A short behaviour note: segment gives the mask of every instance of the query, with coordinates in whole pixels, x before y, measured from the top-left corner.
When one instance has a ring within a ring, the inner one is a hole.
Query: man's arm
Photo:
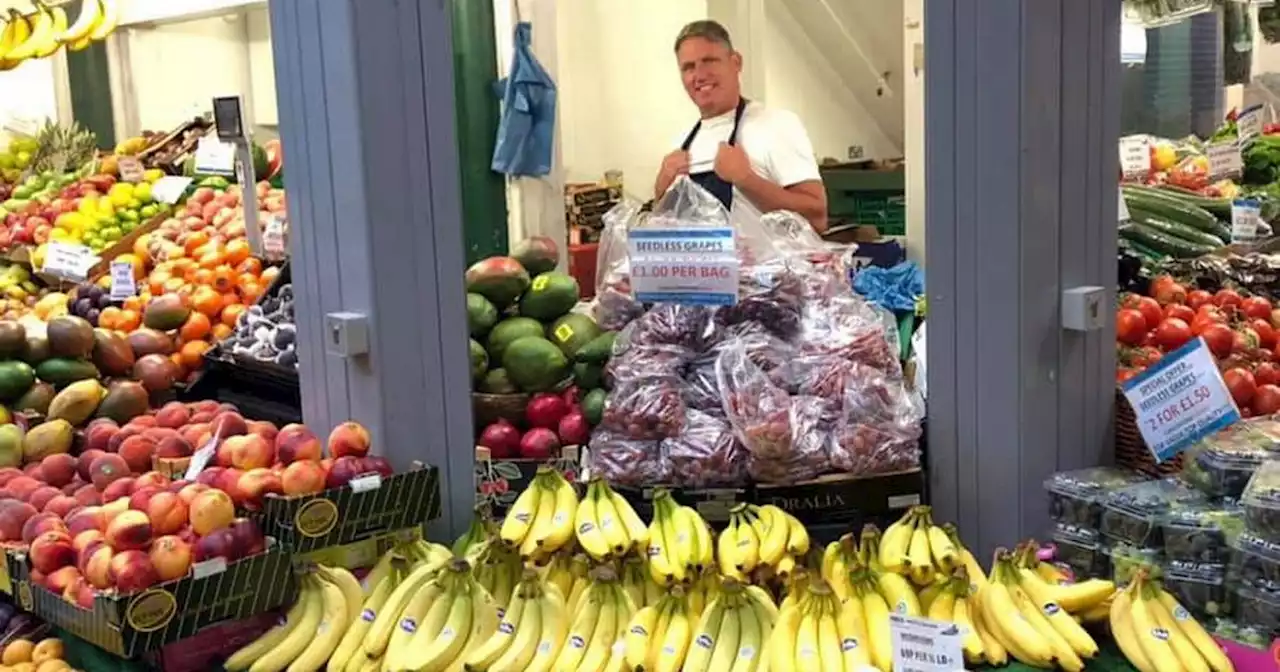
[[[790,210],[805,217],[817,233],[824,233],[827,228],[827,198],[823,184],[819,179],[800,182],[787,187],[779,186],[751,170],[747,174],[736,186],[761,212],[769,212],[777,210]]]

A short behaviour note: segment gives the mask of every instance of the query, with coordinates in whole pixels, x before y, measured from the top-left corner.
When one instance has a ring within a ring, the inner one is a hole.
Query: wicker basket
[[[1137,425],[1136,416],[1127,399],[1117,388],[1115,408],[1115,461],[1117,466],[1126,467],[1157,478],[1179,473],[1182,468],[1182,455],[1180,454],[1162,463],[1156,463],[1152,454],[1146,444]]]
[[[516,425],[522,424],[530,397],[528,393],[501,394],[479,393],[472,393],[474,421],[477,427],[482,428],[500,419],[504,419]]]

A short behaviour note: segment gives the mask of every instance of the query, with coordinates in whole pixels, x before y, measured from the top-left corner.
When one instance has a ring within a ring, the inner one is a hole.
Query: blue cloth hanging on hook
[[[514,33],[514,52],[509,76],[496,84],[502,100],[501,117],[491,166],[494,171],[516,177],[538,177],[548,175],[552,165],[556,96],[556,86],[550,76],[533,55],[531,39],[531,23],[522,21],[517,24]]]

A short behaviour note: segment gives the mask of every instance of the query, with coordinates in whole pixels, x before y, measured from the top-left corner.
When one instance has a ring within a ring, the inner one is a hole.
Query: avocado
[[[532,279],[529,288],[520,299],[519,308],[521,315],[544,321],[551,321],[564,315],[574,308],[580,298],[578,281],[572,277],[563,273],[553,271],[541,274]]]
[[[29,390],[35,382],[35,373],[30,366],[23,362],[14,360],[0,362],[0,401],[7,403],[19,398]]]
[[[84,360],[71,358],[50,358],[36,366],[36,375],[42,380],[60,388],[80,380],[99,377],[98,369],[90,362]]]
[[[6,320],[0,322],[0,360],[17,359],[24,353],[26,341],[26,332],[22,324],[16,321]]]
[[[581,405],[584,416],[590,424],[594,426],[600,423],[602,419],[607,393],[602,389],[593,389],[584,396]]]
[[[565,379],[568,373],[568,361],[563,352],[554,344],[539,336],[528,336],[517,339],[508,345],[503,354],[502,363],[509,377],[523,392],[536,392],[552,390]]]

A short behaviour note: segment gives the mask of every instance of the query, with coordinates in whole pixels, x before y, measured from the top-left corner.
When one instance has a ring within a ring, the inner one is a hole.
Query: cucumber
[[[1200,256],[1213,251],[1217,247],[1192,242],[1173,236],[1141,223],[1133,222],[1119,229],[1119,233],[1127,239],[1158,252],[1164,253],[1177,258],[1188,258]]]
[[[1176,197],[1150,194],[1125,188],[1124,193],[1125,203],[1131,211],[1136,208],[1153,214],[1172,222],[1183,224],[1210,234],[1217,232],[1218,220],[1214,215],[1199,207],[1178,201]]]
[[[1159,193],[1172,195],[1186,203],[1200,207],[1224,220],[1229,220],[1231,215],[1232,199],[1226,198],[1208,198],[1178,186],[1165,184],[1155,190]]]
[[[1132,221],[1144,224],[1170,235],[1176,236],[1188,241],[1217,247],[1228,243],[1213,234],[1165,219],[1157,214],[1135,206],[1130,211]]]

